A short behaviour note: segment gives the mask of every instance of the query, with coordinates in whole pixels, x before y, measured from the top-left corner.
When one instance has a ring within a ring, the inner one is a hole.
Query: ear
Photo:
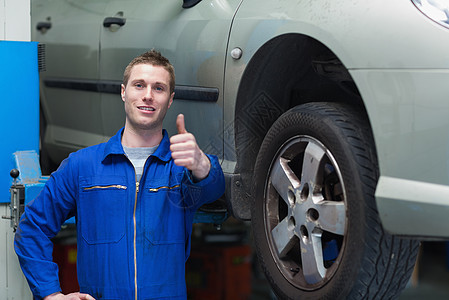
[[[121,95],[122,101],[125,101],[125,88],[124,84],[121,84]]]
[[[168,107],[169,109],[171,105],[172,105],[175,93],[173,92],[170,97],[169,104],[168,103]]]

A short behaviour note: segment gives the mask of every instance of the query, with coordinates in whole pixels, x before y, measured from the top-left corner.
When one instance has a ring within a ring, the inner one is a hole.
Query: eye
[[[134,84],[135,87],[139,89],[143,88],[144,87],[142,83],[141,83],[138,82]]]
[[[164,91],[164,88],[161,86],[156,86],[155,89],[156,91],[160,92]]]

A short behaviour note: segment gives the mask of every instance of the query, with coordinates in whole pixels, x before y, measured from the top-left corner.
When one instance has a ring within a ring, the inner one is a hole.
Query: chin
[[[162,125],[160,124],[156,124],[152,123],[150,124],[140,123],[142,124],[138,124],[135,127],[141,130],[152,131],[162,130]]]

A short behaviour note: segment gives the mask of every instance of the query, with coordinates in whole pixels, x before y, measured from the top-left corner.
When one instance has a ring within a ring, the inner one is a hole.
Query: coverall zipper
[[[136,211],[137,203],[139,188],[139,182],[136,181],[136,188],[135,199],[133,215],[134,236],[133,238],[134,250],[134,270],[135,290],[135,300],[137,300],[138,299],[137,294],[138,290],[137,281],[137,263],[136,244]]]
[[[112,188],[123,189],[127,189],[127,187],[122,185],[106,185],[102,186],[98,185],[97,186],[85,187],[84,189],[85,191],[89,190],[98,189],[105,189]]]
[[[138,300],[138,293],[137,274],[137,251],[136,240],[137,232],[136,211],[138,198],[139,188],[140,181],[137,181],[137,176],[135,168],[130,159],[125,155],[126,156],[133,167],[135,175],[136,186],[135,199],[133,214],[133,220],[134,234],[133,238],[134,256],[134,276],[135,296],[135,300]],[[144,165],[144,169],[141,178],[144,176],[146,164],[147,164],[148,158],[147,158]]]
[[[171,189],[169,190],[174,189],[180,187],[180,185],[176,185],[171,187],[167,186],[164,186],[156,188],[150,188],[149,191],[152,192],[156,192],[160,190],[161,189]]]

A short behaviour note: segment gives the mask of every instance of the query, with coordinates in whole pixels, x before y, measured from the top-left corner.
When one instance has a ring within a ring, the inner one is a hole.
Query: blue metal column
[[[12,180],[9,174],[11,169],[16,167],[13,155],[14,152],[24,150],[33,150],[39,153],[39,85],[37,42],[0,41],[0,82],[3,87],[0,96],[0,123],[1,127],[0,148],[0,203],[10,202],[10,196],[9,189],[12,184]]]

